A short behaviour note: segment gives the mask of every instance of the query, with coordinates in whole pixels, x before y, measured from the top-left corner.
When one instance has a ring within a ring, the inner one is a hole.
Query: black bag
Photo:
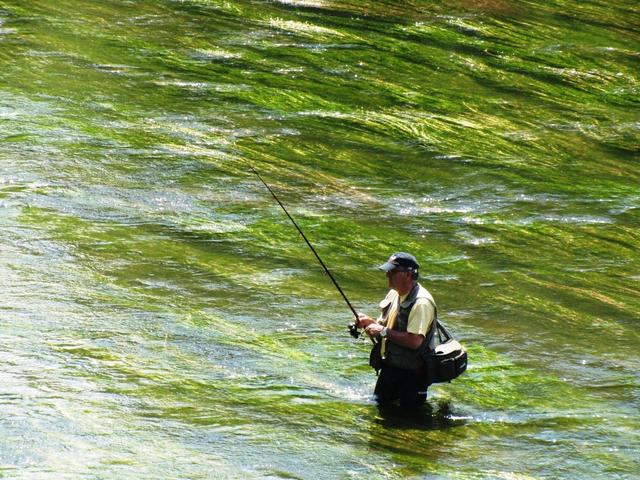
[[[455,340],[446,328],[436,317],[434,320],[435,328],[432,328],[430,334],[425,340],[420,348],[420,354],[424,362],[427,376],[429,383],[436,383],[449,382],[464,372],[467,367],[467,352],[458,341]],[[432,339],[437,333],[439,342],[433,350],[429,349]]]
[[[370,353],[369,364],[376,372],[377,375],[382,367],[383,363],[381,354],[381,350],[382,340],[377,340],[379,341],[375,342]]]

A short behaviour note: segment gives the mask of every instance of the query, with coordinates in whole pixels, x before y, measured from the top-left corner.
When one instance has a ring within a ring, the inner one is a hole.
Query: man
[[[428,383],[423,362],[418,352],[428,334],[435,315],[435,304],[430,293],[417,282],[419,265],[415,257],[411,254],[400,252],[392,255],[379,269],[385,272],[388,280],[389,292],[380,305],[382,312],[377,321],[362,313],[358,314],[358,327],[363,328],[370,337],[380,343],[381,367],[374,393],[379,404],[384,405],[399,401],[402,406],[409,407],[419,406],[425,403]]]

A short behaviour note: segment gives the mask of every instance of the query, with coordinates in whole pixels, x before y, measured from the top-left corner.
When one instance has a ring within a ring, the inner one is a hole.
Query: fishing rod
[[[293,224],[315,256],[318,261],[337,289],[345,301],[347,305],[355,317],[356,321],[348,326],[350,334],[355,338],[359,337],[360,333],[357,328],[358,314],[332,274],[304,233],[279,199],[272,189],[253,166],[249,165],[249,167],[271,194]]]

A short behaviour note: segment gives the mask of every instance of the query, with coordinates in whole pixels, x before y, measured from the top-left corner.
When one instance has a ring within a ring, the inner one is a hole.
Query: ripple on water
[[[233,60],[242,58],[243,56],[241,53],[231,52],[221,49],[195,49],[191,55],[194,58],[199,60],[216,61]]]
[[[452,282],[457,281],[461,278],[457,275],[425,275],[425,278],[430,281],[435,282]]]
[[[320,0],[275,0],[279,3],[286,5],[317,8],[322,8],[327,3]]]
[[[143,77],[150,75],[146,72],[142,71],[139,67],[131,65],[121,64],[93,64],[91,67],[100,72],[109,74],[125,76],[130,77]]]
[[[4,21],[4,19],[0,18],[0,35],[5,35],[12,34],[17,32],[17,30],[13,28],[7,28],[3,27]]]
[[[197,90],[207,90],[212,88],[212,84],[208,82],[196,82],[192,81],[172,80],[154,80],[153,83],[160,86],[170,86],[188,89]]]
[[[521,225],[528,225],[536,223],[564,224],[587,225],[594,225],[611,224],[615,223],[615,219],[608,217],[585,215],[572,215],[547,214],[543,215],[539,215],[525,218],[517,222]]]
[[[302,22],[291,20],[286,20],[279,18],[272,18],[267,21],[268,26],[277,29],[295,33],[301,35],[313,37],[319,36],[340,37],[346,36],[345,34],[337,30],[324,27],[306,22]]]

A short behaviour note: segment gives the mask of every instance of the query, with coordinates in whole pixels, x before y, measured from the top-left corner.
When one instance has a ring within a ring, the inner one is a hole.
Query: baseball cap
[[[396,268],[400,267],[412,270],[416,270],[420,268],[419,264],[414,256],[410,254],[402,252],[398,252],[391,255],[387,261],[383,264],[378,267],[381,271],[388,272]]]

